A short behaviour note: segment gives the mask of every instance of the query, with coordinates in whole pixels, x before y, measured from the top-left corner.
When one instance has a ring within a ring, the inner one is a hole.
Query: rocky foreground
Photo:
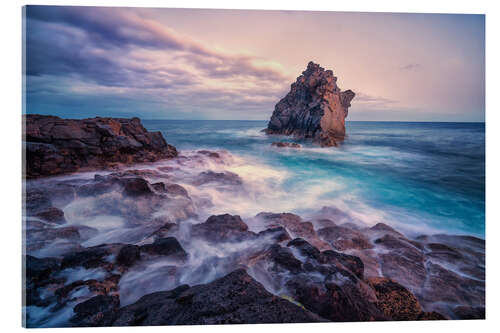
[[[350,90],[342,91],[337,85],[337,79],[331,70],[326,70],[313,62],[309,62],[307,68],[291,87],[290,92],[276,104],[275,108],[265,132],[269,134],[291,135],[298,139],[310,139],[325,147],[336,146],[338,142],[343,140],[345,135],[345,121],[351,101],[356,94]]]
[[[215,171],[214,166],[224,166],[229,158],[225,152],[201,150],[160,163],[96,174],[89,178],[59,178],[27,181],[25,199],[25,309],[27,326],[111,326],[344,321],[458,319],[476,319],[485,317],[485,240],[469,236],[425,235],[411,238],[383,223],[367,227],[348,214],[333,207],[326,207],[304,218],[291,213],[263,212],[251,217],[223,214],[202,217],[201,212],[214,206],[211,199],[197,194],[196,188],[209,188],[219,192],[245,191],[246,182],[237,174],[229,171]],[[115,229],[102,228],[110,223]],[[189,173],[195,164],[198,171]]]
[[[79,171],[112,168],[120,165],[155,161],[177,156],[176,148],[167,144],[160,132],[148,132],[142,125],[138,118],[127,119],[119,118],[103,118],[99,117],[79,120],[73,119],[62,119],[58,117],[30,114],[24,116],[24,140],[23,144],[26,154],[25,177],[30,178],[68,173]]]

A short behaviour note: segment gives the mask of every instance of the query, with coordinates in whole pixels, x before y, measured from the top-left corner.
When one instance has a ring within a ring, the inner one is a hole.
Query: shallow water
[[[252,216],[263,210],[288,211],[304,215],[323,206],[335,206],[349,212],[355,217],[368,224],[384,222],[414,234],[440,232],[485,236],[485,129],[483,123],[416,123],[394,122],[347,122],[348,137],[340,147],[321,148],[305,142],[302,149],[276,148],[269,145],[275,141],[291,141],[288,137],[275,136],[269,137],[259,131],[267,126],[265,121],[198,121],[146,120],[142,122],[148,130],[160,130],[169,143],[181,150],[206,149],[225,149],[242,160],[230,170],[239,174],[254,186],[254,195],[237,198],[231,202],[222,197],[219,207],[220,213],[225,213],[224,209],[245,216]]]

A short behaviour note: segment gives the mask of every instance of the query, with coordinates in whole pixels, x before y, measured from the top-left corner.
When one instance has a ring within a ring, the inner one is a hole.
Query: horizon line
[[[407,120],[346,120],[346,122],[386,122],[405,123],[409,123],[407,122],[414,123],[481,123],[485,124],[487,121],[437,121],[425,120],[421,121]],[[250,119],[147,119],[138,117],[143,121],[159,121],[157,120],[166,121],[270,121],[265,119],[260,120]]]

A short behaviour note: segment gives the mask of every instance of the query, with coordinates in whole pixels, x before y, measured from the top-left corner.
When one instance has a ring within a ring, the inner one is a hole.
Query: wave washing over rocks
[[[107,136],[94,129],[103,127],[100,119],[76,123],[91,129],[86,141],[93,135],[106,142],[121,142],[120,156],[130,156],[118,164],[104,152],[89,152],[89,145],[77,147],[51,139],[57,154],[89,166],[88,161],[100,160],[106,170],[66,174],[71,169],[57,168],[59,175],[25,180],[23,225],[24,235],[24,303],[25,325],[31,327],[156,325],[396,320],[464,319],[484,318],[485,291],[485,241],[471,236],[435,235],[408,236],[383,223],[368,225],[349,212],[330,206],[321,208],[306,200],[301,205],[308,206],[308,213],[301,216],[283,210],[298,204],[286,193],[279,193],[279,184],[286,177],[286,173],[222,150],[193,150],[142,160],[143,164],[130,164],[136,154],[126,146],[148,145],[146,138],[153,138],[169,151],[176,151],[166,144],[161,134],[150,135],[146,130],[134,134],[126,129],[130,121],[118,120],[123,129],[107,130]],[[27,163],[28,175],[35,175],[32,168],[41,170],[38,165]],[[138,120],[131,120],[135,128],[142,128]]]

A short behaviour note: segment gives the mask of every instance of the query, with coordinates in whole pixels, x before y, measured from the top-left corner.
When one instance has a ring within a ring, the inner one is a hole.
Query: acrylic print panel
[[[23,313],[26,327],[230,324],[402,320],[481,319],[485,314],[485,243],[484,15],[468,15],[183,9],[28,6],[24,8],[25,91],[24,133],[23,288]]]

